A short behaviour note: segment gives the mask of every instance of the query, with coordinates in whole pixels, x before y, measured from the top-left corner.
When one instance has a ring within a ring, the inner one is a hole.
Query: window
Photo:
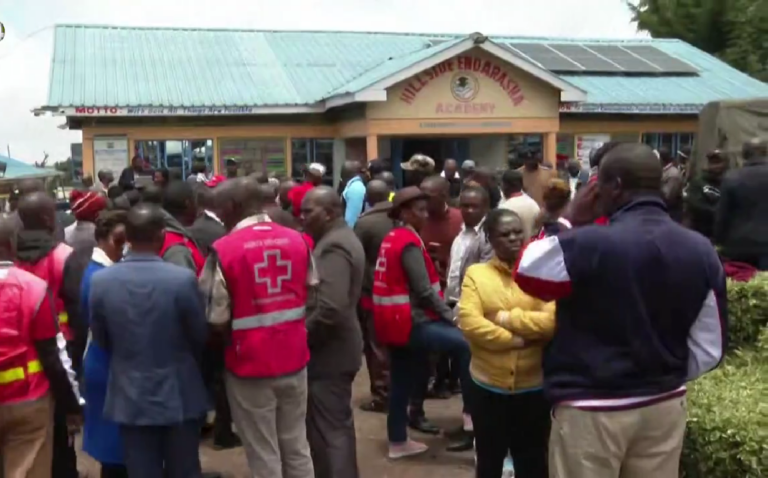
[[[320,139],[298,138],[292,140],[292,156],[291,160],[292,172],[292,177],[296,179],[302,178],[304,169],[308,164],[315,162],[323,164],[326,168],[326,176],[323,181],[328,185],[332,185],[334,176],[333,157],[333,139]]]
[[[523,165],[523,160],[522,156],[529,153],[536,157],[543,158],[543,138],[541,134],[531,134],[529,135],[515,134],[509,136],[508,159],[508,165],[512,168],[517,168]]]
[[[149,141],[137,140],[134,144],[134,155],[141,157],[144,161],[146,169],[155,169],[166,168],[179,173],[183,179],[190,174],[193,161],[204,161],[211,168],[213,159],[213,140],[169,140]]]
[[[284,139],[223,139],[219,140],[220,171],[224,171],[226,159],[233,158],[237,160],[241,174],[246,175],[253,173],[272,173],[276,175],[283,175],[286,171],[286,143]]]
[[[642,136],[642,142],[655,149],[666,148],[674,157],[680,149],[686,146],[692,147],[695,136],[693,133],[644,133]]]

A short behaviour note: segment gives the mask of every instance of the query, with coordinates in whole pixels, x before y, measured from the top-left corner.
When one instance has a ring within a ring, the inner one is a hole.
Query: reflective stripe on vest
[[[410,303],[410,295],[403,295],[383,296],[373,295],[373,303],[377,305],[405,305]],[[434,283],[430,286],[435,292],[439,294],[441,290],[440,283]]]
[[[22,381],[26,379],[27,375],[29,375],[42,372],[42,366],[39,360],[34,360],[27,363],[26,372],[24,367],[17,367],[2,371],[0,371],[0,384],[6,384],[18,381]]]
[[[306,307],[295,308],[268,313],[257,314],[257,315],[232,320],[232,330],[243,330],[274,326],[286,322],[303,319],[306,313]]]

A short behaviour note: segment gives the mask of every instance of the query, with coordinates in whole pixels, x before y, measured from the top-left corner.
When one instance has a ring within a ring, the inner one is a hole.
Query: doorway
[[[442,170],[444,160],[445,140],[433,138],[411,138],[403,140],[403,146],[402,161],[407,162],[414,154],[421,154],[431,157],[435,162],[435,171],[438,172]]]

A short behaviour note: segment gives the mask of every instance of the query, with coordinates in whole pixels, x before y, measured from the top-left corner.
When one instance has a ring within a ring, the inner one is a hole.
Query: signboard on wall
[[[599,148],[604,144],[611,140],[611,136],[608,134],[588,134],[584,135],[575,135],[575,155],[577,160],[579,160],[584,168],[589,169],[589,159],[591,151]]]
[[[115,175],[119,175],[124,168],[128,166],[129,162],[129,154],[128,141],[127,137],[95,137],[93,141],[94,161],[94,177],[99,171],[108,169],[112,171]]]
[[[367,105],[367,116],[372,119],[446,119],[507,118],[555,118],[559,115],[558,111],[560,92],[545,82],[489,53],[475,48],[467,53],[449,59],[420,71],[388,89],[386,102],[372,102]]]
[[[481,89],[481,78],[486,87],[493,87],[500,88],[514,106],[518,106],[524,101],[525,97],[519,84],[497,63],[489,59],[484,59],[472,56],[459,56],[443,62],[421,73],[417,74],[406,83],[399,96],[401,102],[411,105],[423,89],[429,88],[431,83],[442,76],[450,76],[449,89],[452,98],[435,102],[435,115],[448,115],[457,114],[483,116],[491,116],[496,108],[496,102],[476,101]]]

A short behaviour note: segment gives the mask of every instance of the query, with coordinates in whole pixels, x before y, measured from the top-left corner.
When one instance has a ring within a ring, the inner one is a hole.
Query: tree
[[[640,31],[646,31],[656,38],[676,38],[691,44],[704,51],[714,55],[733,66],[763,81],[768,81],[768,8],[768,0],[639,0],[628,4]]]

